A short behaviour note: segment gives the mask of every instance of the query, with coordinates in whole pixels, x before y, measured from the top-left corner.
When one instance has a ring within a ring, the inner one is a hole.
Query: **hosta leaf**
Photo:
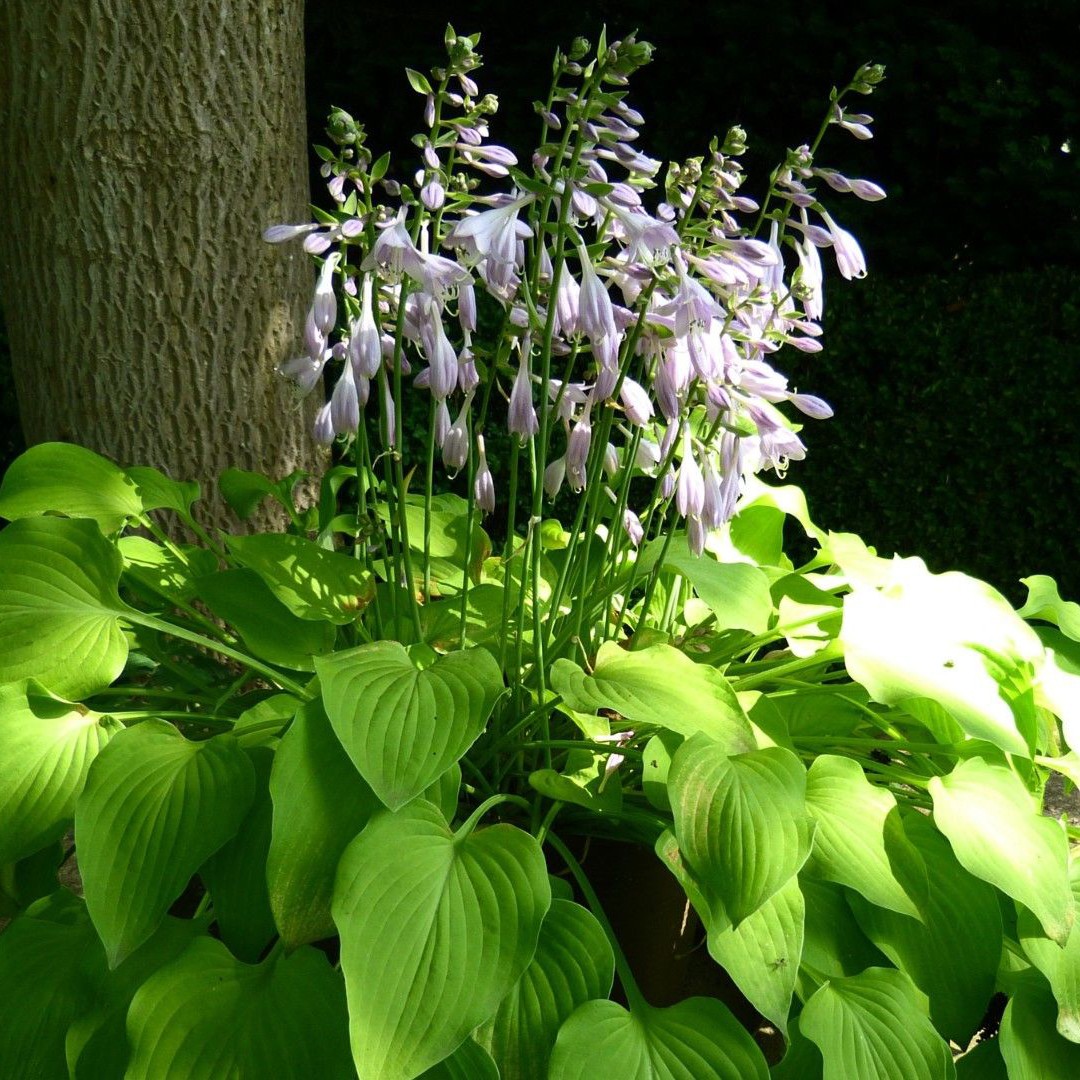
[[[254,798],[235,835],[203,865],[199,874],[212,896],[214,917],[221,938],[236,957],[250,963],[257,961],[276,932],[275,922],[270,906],[267,882],[267,857],[270,842],[272,807],[268,783],[275,752],[267,746],[255,746],[245,750],[253,766],[255,781]]]
[[[907,976],[897,970],[872,968],[849,978],[828,980],[806,1004],[800,1017],[800,1031],[818,1046],[824,1061],[823,1080],[947,1080],[956,1075],[949,1046],[935,1030],[919,1003],[917,991]]]
[[[421,1075],[420,1080],[500,1080],[500,1072],[488,1052],[471,1039],[467,1039],[452,1055],[427,1070]]]
[[[788,1015],[802,953],[804,930],[804,901],[797,877],[793,877],[756,911],[738,925],[715,933],[710,930],[707,941],[709,954],[727,971],[742,993],[759,1012],[786,1034]]]
[[[313,657],[330,652],[336,639],[333,625],[299,618],[277,599],[259,576],[248,569],[233,569],[201,577],[197,584],[198,594],[215,615],[229,623],[240,635],[249,649],[258,657],[297,670],[311,671],[314,665]]]
[[[1034,575],[1020,580],[1028,588],[1028,597],[1023,607],[1018,611],[1018,615],[1026,619],[1039,619],[1057,625],[1066,636],[1076,641],[1080,641],[1080,604],[1073,601],[1066,601],[1061,598],[1056,581],[1051,577],[1044,575]]]
[[[923,923],[872,905],[853,895],[849,901],[861,926],[868,936],[929,998],[930,1017],[940,1033],[964,1047],[980,1025],[993,992],[1002,949],[1002,925],[997,891],[965,870],[957,861],[947,841],[923,815],[912,814],[906,821],[906,831],[924,863],[922,887],[926,890],[921,905]]]
[[[852,888],[876,905],[921,919],[916,902],[905,890],[896,876],[894,865],[901,860],[916,867],[920,861],[904,834],[895,797],[887,790],[869,783],[859,764],[852,759],[833,755],[820,755],[814,761],[807,775],[806,807],[818,825],[808,869],[823,878]]]
[[[895,560],[881,589],[861,586],[845,597],[841,637],[847,669],[880,703],[898,704],[911,697],[933,699],[943,706],[971,737],[988,740],[1007,752],[1030,756],[1033,731],[1026,730],[1022,701],[1014,708],[1013,674],[1042,659],[1043,648],[1036,634],[991,586],[958,572],[931,575],[919,558]]]
[[[123,728],[118,722],[92,712],[83,706],[55,699],[30,679],[0,686],[0,866],[19,861],[60,836],[74,812],[75,801],[83,787],[91,763],[110,738]]]
[[[219,1080],[224,1077],[285,1080],[346,1080],[353,1075],[349,1060],[345,1001],[340,976],[332,969],[323,954],[307,948],[287,956],[279,954],[258,965],[248,965],[234,959],[223,944],[209,937],[196,940],[179,958],[150,977],[134,996],[126,1024],[133,1053],[125,1080]]]
[[[127,477],[136,484],[140,503],[144,511],[159,509],[168,509],[176,511],[185,517],[190,516],[192,504],[200,498],[201,491],[198,482],[176,481],[155,468],[143,466],[133,466],[125,470]]]
[[[550,904],[550,890],[542,851],[532,836],[507,824],[452,834],[436,806],[419,799],[396,813],[378,813],[341,856],[332,911],[341,936],[341,962],[348,993],[353,1055],[358,1074],[388,1080],[410,1080],[454,1051],[477,1026],[489,1019],[525,970],[534,953],[543,918]]]
[[[338,861],[345,848],[382,804],[357,772],[333,732],[319,701],[303,706],[276,750],[270,781],[273,810],[272,830],[266,869],[271,907],[280,934],[288,949],[335,935],[331,913],[331,900]]]
[[[1010,999],[1002,1018],[998,1042],[1007,1068],[1009,1080],[1074,1080],[1080,1073],[1080,1046],[1061,1037],[1055,1027],[1057,1007],[1049,988],[1041,978],[1031,973]]]
[[[805,809],[806,771],[792,752],[777,747],[731,756],[702,734],[685,741],[672,760],[668,781],[679,849],[690,871],[712,889],[722,902],[727,917],[735,925],[752,914],[798,872],[809,854],[814,826]]]
[[[479,647],[438,657],[429,667],[419,670],[404,647],[395,641],[381,641],[335,654],[316,662],[325,708],[335,732],[355,766],[385,805],[395,810],[419,795],[466,752],[481,732],[503,688],[502,672],[491,654]]]
[[[935,823],[949,840],[959,862],[973,875],[989,882],[1036,914],[1049,937],[1063,945],[1068,937],[1075,913],[1068,872],[1068,840],[1062,825],[1039,814],[1034,801],[1019,777],[1005,766],[991,764],[977,757],[960,763],[949,775],[931,778],[928,788],[933,798]]]
[[[0,1075],[7,1080],[32,1080],[68,1076],[63,1036],[70,1025],[93,1005],[94,986],[90,973],[84,969],[84,950],[97,945],[91,925],[79,913],[82,904],[70,893],[61,893],[55,900],[51,897],[38,902],[0,934],[0,1001],[4,1015],[0,1027]]]
[[[957,1080],[1009,1080],[1006,1068],[1001,1052],[999,1038],[981,1040],[974,1048],[957,1059],[955,1063]]]
[[[561,1027],[551,1059],[549,1080],[736,1080],[767,1080],[768,1072],[764,1058],[749,1034],[722,1003],[715,999],[695,997],[663,1009],[642,1005],[633,1014],[613,1001],[593,1001],[580,1006]]]
[[[88,909],[113,968],[152,934],[167,910],[205,860],[234,835],[252,800],[254,789],[252,763],[230,735],[221,735],[202,742],[190,742],[164,721],[148,720],[117,735],[94,761],[76,807],[75,824],[79,863]]]
[[[800,886],[805,902],[805,922],[802,958],[807,967],[817,974],[831,978],[853,975],[873,966],[886,966],[887,958],[873,944],[859,926],[849,904],[850,893],[842,887],[815,879],[804,873],[800,875]],[[818,987],[801,976],[796,985],[796,992],[805,1001]]]
[[[669,544],[663,566],[677,572],[691,582],[698,597],[707,604],[715,616],[717,630],[742,629],[756,635],[767,630],[773,608],[768,576],[757,567],[745,562],[720,562],[710,556],[696,556],[691,553],[684,537],[677,537]]]
[[[717,669],[697,664],[680,651],[668,645],[657,645],[629,652],[610,641],[600,646],[593,672],[588,674],[570,660],[558,659],[552,666],[550,684],[570,709],[585,712],[612,708],[633,724],[652,724],[686,736],[701,732],[713,738],[727,753],[738,753],[755,748],[751,727],[729,683]]]
[[[94,521],[45,517],[15,521],[0,532],[0,683],[33,677],[59,695],[76,700],[106,688],[122,670],[129,650],[119,623],[126,609],[116,592],[122,565],[118,551],[104,538]]]
[[[306,620],[324,620],[337,625],[353,622],[375,595],[373,579],[360,562],[343,554],[325,549],[302,537],[288,534],[257,534],[249,536],[231,536],[228,541],[230,551],[239,563],[258,574],[274,594],[294,615]]]
[[[823,1060],[817,1046],[803,1035],[799,1027],[799,1016],[791,1019],[787,1036],[787,1048],[781,1061],[772,1067],[769,1073],[771,1080],[822,1080],[823,1068]]]
[[[32,446],[10,464],[0,486],[0,516],[12,520],[56,512],[71,518],[89,518],[95,520],[106,534],[116,532],[130,518],[138,517],[144,508],[135,485],[117,465],[90,450],[69,443],[51,442]]]
[[[580,1005],[592,999],[606,998],[612,987],[614,963],[611,947],[599,923],[586,908],[565,900],[553,900],[540,932],[535,955],[518,982],[500,1004],[494,1017],[480,1028],[474,1037],[491,1052],[502,1080],[546,1080],[548,1062],[560,1025]]]
[[[136,535],[125,535],[117,540],[117,547],[123,557],[125,577],[167,596],[189,601],[197,593],[196,578],[213,573],[217,567],[217,557],[207,549],[193,547],[181,548],[186,561],[172,551],[144,537]]]

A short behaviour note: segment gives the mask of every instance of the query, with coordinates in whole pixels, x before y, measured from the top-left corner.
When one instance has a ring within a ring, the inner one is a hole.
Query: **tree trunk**
[[[22,423],[27,444],[56,439],[82,443],[125,464],[153,464],[179,479],[209,481],[228,465],[278,474],[318,464],[305,415],[275,368],[298,346],[312,271],[297,247],[287,252],[262,242],[261,231],[269,224],[309,219],[303,81],[303,0],[1,0],[0,19],[0,281]]]

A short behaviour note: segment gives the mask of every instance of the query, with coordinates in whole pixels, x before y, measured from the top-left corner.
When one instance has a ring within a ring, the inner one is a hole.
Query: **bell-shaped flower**
[[[341,257],[340,252],[335,252],[326,257],[318,277],[309,316],[314,325],[324,336],[328,336],[333,330],[336,322],[337,308],[336,294],[333,285],[334,273]]]
[[[487,462],[483,436],[477,436],[478,458],[477,470],[474,481],[474,497],[477,505],[484,514],[489,514],[495,511],[495,493],[493,477]]]
[[[591,405],[587,405],[582,416],[571,430],[566,455],[566,473],[572,491],[579,492],[586,486],[587,476],[587,463],[592,440]]]
[[[382,362],[382,350],[381,335],[373,314],[372,295],[372,278],[365,275],[361,290],[361,316],[352,324],[349,348],[349,356],[356,375],[371,379],[377,374]]]
[[[332,402],[326,402],[316,413],[313,424],[313,436],[316,442],[322,445],[329,445],[333,442],[335,435],[333,420],[331,414]]]
[[[594,344],[599,340],[606,338],[617,341],[618,335],[612,303],[608,291],[596,272],[585,248],[582,244],[578,249],[581,268],[581,281],[578,299],[578,326],[591,340]]]
[[[458,317],[463,333],[468,334],[475,333],[477,326],[477,317],[476,308],[475,289],[471,280],[458,287]]]
[[[343,365],[342,372],[338,379],[331,397],[331,421],[336,434],[355,434],[360,422],[360,411],[357,386],[351,362]]]
[[[393,222],[381,228],[370,252],[361,265],[361,269],[368,270],[378,267],[384,275],[392,280],[399,280],[409,267],[416,267],[420,254],[404,225],[406,210],[402,208]]]
[[[628,263],[641,261],[652,262],[660,258],[666,259],[672,247],[678,246],[679,235],[671,224],[652,217],[643,211],[630,211],[610,197],[599,200],[605,209],[611,214],[613,230],[623,246],[622,258]]]
[[[658,308],[661,314],[674,316],[675,335],[680,338],[685,337],[693,329],[707,330],[711,325],[713,319],[722,317],[722,310],[713,296],[694,278],[690,275],[680,254],[676,253],[674,261],[678,276],[678,287],[670,302]]]
[[[580,288],[565,261],[561,267],[555,295],[556,312],[555,333],[570,337],[579,331],[579,302]]]
[[[554,500],[562,486],[566,475],[566,460],[565,455],[550,462],[545,469],[543,480],[544,490],[549,499]]]
[[[532,236],[532,229],[528,224],[519,220],[519,214],[522,208],[534,200],[534,196],[530,194],[510,201],[503,205],[460,219],[449,232],[443,242],[445,246],[464,249],[467,257],[475,262],[484,259],[500,266],[514,267],[517,260],[517,240]]]
[[[602,465],[604,473],[610,478],[615,477],[619,470],[619,459],[618,452],[613,443],[608,442],[605,447]]]
[[[637,426],[644,426],[653,416],[653,406],[648,394],[640,384],[625,376],[620,389],[619,396],[628,420]]]
[[[865,259],[857,241],[851,233],[839,227],[827,212],[822,211],[821,215],[827,226],[833,245],[838,267],[842,276],[847,280],[865,277],[867,272]]]
[[[437,176],[432,176],[420,190],[421,201],[428,210],[437,211],[445,204],[445,189]]]
[[[676,507],[680,515],[687,517],[700,515],[703,509],[705,492],[703,475],[694,454],[688,423],[684,423],[682,434],[682,459],[678,473],[676,492]]]
[[[533,403],[531,379],[527,356],[527,349],[523,348],[521,361],[510,394],[508,414],[508,429],[524,443],[539,432],[539,422]]]
[[[468,414],[472,398],[468,394],[457,418],[450,427],[441,443],[441,448],[443,464],[453,477],[466,463],[468,459],[469,442],[468,427]]]

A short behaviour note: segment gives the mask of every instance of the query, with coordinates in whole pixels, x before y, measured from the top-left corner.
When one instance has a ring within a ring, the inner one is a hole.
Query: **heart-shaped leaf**
[[[254,771],[255,793],[249,809],[235,835],[200,868],[200,875],[212,897],[214,918],[221,938],[236,957],[250,963],[257,961],[276,932],[275,922],[270,906],[267,881],[267,858],[270,841],[272,809],[269,781],[275,751],[264,745],[255,745],[246,750]]]
[[[58,695],[74,699],[88,696],[108,686],[122,671],[129,650],[119,623],[126,610],[116,591],[123,563],[116,549],[104,538],[94,521],[46,517],[17,520],[0,531],[0,683],[33,677]]]
[[[143,513],[143,505],[134,483],[111,461],[83,447],[67,443],[51,442],[32,446],[10,464],[0,486],[0,517],[15,520],[55,512],[71,518],[89,518],[97,522],[104,533],[115,533],[128,520]]]
[[[1041,815],[1020,778],[1006,767],[974,758],[960,763],[949,775],[930,779],[929,790],[933,799],[935,823],[949,840],[959,862],[966,870],[996,887],[1034,912],[1051,938],[1063,946],[1073,923],[1074,904],[1069,882],[1067,834],[1059,823]]]
[[[632,1014],[613,1001],[593,1001],[580,1006],[560,1028],[548,1075],[551,1080],[745,1080],[768,1080],[768,1071],[764,1058],[748,1032],[719,1000],[698,997],[688,999],[668,1008],[654,1008],[644,1005]]]
[[[420,799],[398,811],[378,813],[341,856],[332,911],[342,939],[341,962],[347,985],[353,1056],[358,1074],[388,1080],[410,1080],[454,1051],[475,1028],[489,1019],[525,970],[535,951],[541,924],[550,904],[550,890],[543,853],[533,837],[507,824],[452,834],[437,807]]]
[[[814,760],[807,777],[806,806],[818,825],[808,869],[825,879],[850,887],[875,904],[918,919],[922,918],[916,902],[904,889],[894,872],[894,864],[904,860],[916,873],[920,859],[905,836],[895,798],[888,790],[870,783],[859,764],[852,759],[833,755],[821,755]]]
[[[273,803],[272,831],[266,869],[271,908],[280,934],[288,949],[335,935],[330,905],[340,855],[381,805],[368,784],[359,775],[334,734],[319,700],[302,707],[277,748],[270,778],[270,792]]]
[[[570,660],[559,659],[552,665],[550,684],[570,709],[585,712],[612,708],[633,724],[651,724],[687,736],[704,732],[730,754],[754,749],[753,733],[732,687],[717,669],[695,663],[683,653],[668,645],[657,645],[629,652],[610,641],[601,645],[592,674],[587,674]]]
[[[300,619],[278,600],[259,576],[248,569],[233,569],[219,572],[200,578],[197,584],[198,594],[215,615],[231,624],[241,636],[249,649],[258,657],[297,670],[313,670],[313,657],[330,652],[335,641],[335,630],[331,624]]]
[[[233,837],[252,801],[254,790],[253,765],[231,735],[221,735],[202,742],[190,742],[164,721],[148,720],[117,735],[93,762],[75,812],[76,843],[88,910],[104,945],[112,968],[150,937],[167,910],[205,860]]]
[[[816,973],[831,978],[853,975],[873,966],[887,966],[887,958],[872,943],[860,927],[849,905],[850,893],[841,887],[801,873],[799,880],[805,903],[805,919],[802,957],[805,964]],[[797,992],[804,1001],[816,990],[816,985],[803,980],[801,985],[797,981]]]
[[[894,705],[908,698],[931,698],[944,707],[971,737],[988,740],[1007,752],[1030,756],[1029,731],[1015,707],[1009,676],[1016,668],[1041,661],[1044,650],[1037,636],[1000,594],[983,582],[960,573],[930,574],[921,559],[896,559],[882,588],[858,587],[845,598],[841,640],[848,672],[880,702]]]
[[[737,926],[716,932],[709,932],[707,941],[709,954],[726,970],[743,994],[760,1013],[786,1034],[788,1015],[802,954],[804,929],[804,901],[797,877],[793,877],[756,911]]]
[[[438,657],[431,666],[419,671],[404,647],[395,641],[380,641],[316,660],[325,708],[335,732],[359,772],[386,806],[395,810],[419,795],[466,752],[482,731],[504,686],[500,668],[490,653],[477,647]]]
[[[1006,1064],[1009,1080],[1072,1080],[1080,1074],[1080,1046],[1060,1036],[1055,1027],[1056,1003],[1046,982],[1034,972],[1029,972],[1010,999],[1002,1018],[999,1037],[1001,1053]]]
[[[611,947],[599,923],[586,908],[565,900],[553,900],[540,932],[535,956],[515,986],[500,1004],[494,1017],[480,1028],[474,1037],[491,1052],[502,1080],[546,1080],[548,1062],[560,1026],[578,1006],[590,1000],[608,997],[615,967]]]
[[[806,1003],[800,1017],[800,1031],[818,1046],[824,1061],[824,1080],[849,1080],[872,1077],[876,1080],[951,1080],[955,1075],[951,1052],[920,1006],[918,994],[910,979],[900,971],[871,967],[857,976],[827,981]]]
[[[866,902],[856,895],[848,900],[865,934],[929,997],[930,1017],[938,1031],[961,1046],[966,1046],[982,1021],[994,989],[1002,949],[1002,924],[998,892],[966,871],[956,859],[947,841],[923,815],[911,814],[904,826],[924,865],[923,878],[922,923]]]
[[[322,620],[335,624],[352,623],[374,597],[374,579],[359,561],[342,554],[325,549],[303,537],[287,534],[257,534],[229,537],[229,550],[239,563],[259,575],[280,602],[299,618],[309,620]]]
[[[91,763],[110,738],[123,728],[117,721],[97,714],[80,705],[54,698],[29,679],[0,686],[0,866],[18,861],[59,838],[74,812],[75,801],[83,787]]]
[[[258,965],[245,965],[231,956],[223,944],[211,938],[198,938],[180,957],[150,977],[133,997],[126,1027],[133,1054],[125,1077],[129,1080],[155,1080],[172,1075],[190,1080],[219,1080],[223,1077],[272,1077],[288,1080],[314,1079],[343,1080],[352,1076],[347,1039],[347,1017],[342,982],[321,953],[307,947],[287,956],[279,954]]]
[[[706,736],[700,735],[685,741],[673,758],[668,780],[678,846],[690,872],[713,890],[731,923],[737,924],[755,912],[799,871],[809,854],[814,825],[805,808],[806,773],[796,755],[777,747],[731,756]]]

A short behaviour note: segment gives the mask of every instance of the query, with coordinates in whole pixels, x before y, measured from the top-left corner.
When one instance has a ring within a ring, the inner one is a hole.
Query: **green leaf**
[[[594,753],[587,750],[572,750],[568,754],[561,773],[551,769],[536,770],[529,775],[530,786],[549,799],[576,804],[602,814],[606,812],[618,812],[622,805],[622,786],[618,775],[607,772],[608,755]]]
[[[201,490],[198,483],[185,481],[175,481],[154,467],[134,466],[125,470],[127,477],[137,485],[139,499],[143,510],[167,509],[177,511],[182,517],[190,518],[192,505],[201,497]]]
[[[577,665],[566,659],[555,660],[550,673],[550,684],[569,708],[587,713],[605,709],[617,710],[631,724],[652,724],[688,737],[702,731],[731,754],[753,749],[755,745],[750,725],[729,683],[718,670],[695,663],[677,649],[663,644],[629,652],[610,641],[601,645],[592,674],[587,674]]]
[[[862,930],[849,905],[852,895],[841,887],[802,874],[799,880],[805,903],[805,920],[802,958],[805,965],[816,973],[831,978],[857,974],[870,966],[886,966],[887,958],[873,944]],[[817,989],[817,983],[812,983],[801,974],[795,990],[804,1001]]]
[[[499,1070],[487,1051],[471,1039],[467,1039],[452,1055],[421,1074],[420,1080],[500,1080]]]
[[[814,827],[805,807],[806,773],[795,754],[777,747],[730,756],[704,735],[686,740],[673,757],[668,782],[678,846],[690,872],[714,891],[730,921],[736,925],[756,911],[798,872],[809,854]]]
[[[278,485],[262,474],[233,468],[222,471],[218,481],[219,489],[223,498],[233,511],[242,519],[249,518],[266,497],[273,497],[278,503],[282,501]]]
[[[259,658],[296,670],[312,671],[314,666],[313,657],[327,653],[332,649],[336,634],[333,625],[299,618],[277,599],[261,578],[249,569],[234,569],[220,572],[199,579],[197,586],[198,594],[215,615],[229,623],[240,635],[249,649]]]
[[[0,531],[0,683],[34,678],[58,695],[74,699],[88,696],[108,686],[122,671],[129,650],[119,623],[126,609],[116,592],[121,570],[121,557],[93,522],[49,517],[16,521]]]
[[[534,837],[507,824],[452,834],[437,807],[419,799],[395,813],[378,813],[344,852],[339,868],[332,912],[342,941],[341,958],[348,993],[353,1055],[358,1074],[388,1080],[409,1080],[450,1054],[479,1025],[489,1019],[523,973],[534,955],[542,921],[551,903],[544,856]]]
[[[462,756],[481,733],[504,685],[500,668],[490,653],[480,647],[439,656],[429,667],[419,671],[403,646],[395,641],[380,641],[316,660],[324,704],[334,730],[358,770],[386,806],[396,810],[420,794]]]
[[[535,955],[518,982],[500,1004],[493,1018],[478,1029],[475,1038],[492,1054],[502,1080],[546,1080],[548,1061],[560,1026],[578,1006],[592,999],[606,998],[611,989],[614,969],[612,950],[600,924],[586,908],[565,900],[553,900],[540,932]]]
[[[1042,977],[1034,976],[1026,980],[1011,998],[1002,1018],[998,1042],[1006,1065],[1009,1080],[1074,1080],[1080,1073],[1080,1046],[1061,1037],[1055,1028],[1056,1002]]]
[[[151,936],[170,906],[202,864],[234,835],[253,798],[254,784],[252,764],[231,735],[221,735],[199,743],[188,741],[164,721],[147,720],[118,734],[95,759],[74,813],[79,864],[89,911],[113,968]]]
[[[228,541],[230,552],[241,565],[258,574],[274,594],[294,615],[307,620],[323,620],[340,625],[352,623],[374,597],[373,578],[359,561],[337,552],[329,551],[302,537],[286,534],[257,534],[249,536],[231,536]]]
[[[424,75],[414,69],[406,68],[405,70],[409,83],[413,90],[422,95],[428,95],[433,93],[430,84]]]
[[[872,905],[853,895],[849,900],[860,926],[889,959],[908,975],[929,1000],[930,1017],[939,1033],[964,1047],[979,1028],[993,992],[1002,950],[1002,926],[998,892],[966,871],[956,859],[947,841],[923,815],[911,814],[904,824],[909,838],[924,862],[920,885],[925,895],[920,904],[923,923]]]
[[[1028,730],[1013,683],[1044,656],[1041,641],[998,592],[983,582],[960,573],[930,574],[921,559],[896,559],[882,588],[860,587],[845,597],[841,640],[848,672],[879,702],[898,705],[908,698],[930,698],[943,706],[971,737],[988,740],[1008,752],[1030,757],[1033,732]]]
[[[974,1048],[957,1059],[955,1063],[957,1080],[1008,1080],[1005,1064],[1001,1054],[999,1037],[981,1040]]]
[[[85,448],[67,443],[52,442],[32,446],[11,463],[0,485],[0,516],[13,520],[55,512],[71,518],[90,518],[97,522],[105,533],[115,533],[131,518],[138,517],[144,509],[135,486],[120,468],[107,459]]]
[[[289,949],[336,934],[330,908],[336,870],[341,854],[381,804],[348,758],[332,730],[319,700],[302,707],[276,750],[269,786],[273,804],[272,830],[266,869],[271,908],[282,940]]]
[[[645,746],[642,767],[642,788],[651,805],[665,812],[670,812],[671,804],[667,786],[671,758],[683,740],[679,735],[664,731],[649,739]]]
[[[822,649],[838,635],[841,621],[842,599],[826,589],[837,588],[837,579],[796,573],[779,580],[772,590],[777,602],[778,620],[774,633],[784,636],[793,655],[799,657],[810,656]]]
[[[219,1080],[223,1077],[272,1077],[282,1080],[345,1080],[352,1075],[349,1062],[346,1007],[340,979],[322,953],[306,948],[289,956],[277,955],[254,967],[235,960],[222,943],[210,938],[199,938],[174,962],[152,975],[133,997],[126,1025],[133,1055],[125,1080],[160,1080],[177,1076],[189,1080]]]
[[[1020,778],[1005,766],[991,764],[977,757],[960,763],[949,775],[931,778],[928,788],[933,799],[935,823],[949,840],[957,858],[964,868],[1029,908],[1038,917],[1047,935],[1062,946],[1067,940],[1074,916],[1074,905],[1068,877],[1068,839],[1060,823],[1042,816]]]
[[[96,946],[92,928],[78,910],[83,906],[71,893],[63,892],[35,904],[0,935],[0,1000],[3,1004],[3,1034],[0,1038],[0,1075],[7,1080],[49,1080],[68,1076],[64,1038],[70,1025],[93,1006],[94,984],[84,965],[84,950]]]
[[[806,808],[818,824],[808,869],[823,878],[849,887],[880,906],[921,920],[916,900],[907,893],[896,876],[894,864],[901,860],[914,864],[921,862],[904,835],[895,798],[887,789],[871,784],[858,763],[849,758],[823,754],[814,760],[807,777]]]
[[[1028,589],[1028,598],[1017,614],[1024,619],[1037,619],[1054,624],[1068,637],[1075,641],[1080,641],[1080,604],[1061,599],[1056,581],[1051,577],[1044,575],[1034,575],[1020,580]]]
[[[691,583],[698,595],[716,615],[716,629],[742,629],[756,635],[764,632],[768,627],[773,610],[768,577],[757,567],[744,562],[720,562],[708,555],[697,557],[690,552],[685,538],[680,536],[670,542],[663,566],[679,573]]]
[[[644,1005],[632,1014],[613,1001],[593,1001],[579,1007],[560,1028],[548,1074],[549,1080],[737,1080],[768,1080],[767,1065],[754,1041],[726,1007],[716,999],[695,996],[668,1008],[655,1008]]]
[[[0,686],[0,866],[23,859],[60,837],[73,815],[76,797],[82,791],[91,762],[122,726],[109,717],[96,714],[83,706],[54,698],[32,681],[25,680]]]
[[[800,1017],[801,1032],[818,1046],[824,1061],[824,1080],[948,1080],[956,1075],[949,1047],[934,1029],[919,1002],[918,993],[909,978],[900,971],[871,967],[857,976],[827,981],[807,1002]]]
[[[789,1010],[802,955],[804,930],[804,901],[797,877],[793,877],[756,911],[737,926],[715,932],[709,931],[707,942],[710,955],[727,971],[742,993],[758,1011],[786,1035]]]
[[[255,746],[245,750],[253,766],[255,782],[254,798],[236,834],[202,866],[200,875],[212,897],[214,915],[221,938],[238,959],[254,963],[277,931],[270,906],[267,881],[267,858],[270,841],[272,809],[269,781],[275,751],[266,746]]]

